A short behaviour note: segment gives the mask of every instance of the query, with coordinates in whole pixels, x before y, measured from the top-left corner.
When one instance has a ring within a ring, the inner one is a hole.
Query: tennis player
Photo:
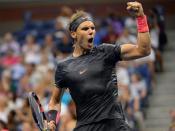
[[[92,18],[86,12],[80,11],[76,12],[71,18],[69,29],[72,37],[74,40],[74,49],[72,55],[58,63],[57,68],[55,74],[55,82],[56,88],[55,88],[49,103],[49,114],[50,118],[49,127],[54,131],[59,120],[59,116],[61,103],[61,97],[65,89],[68,88],[73,99],[76,105],[77,124],[74,131],[130,131],[129,127],[125,121],[125,117],[122,113],[120,104],[116,100],[118,92],[113,80],[112,74],[116,64],[116,62],[123,60],[131,60],[139,58],[146,56],[150,54],[150,42],[149,29],[147,23],[147,19],[143,11],[142,4],[138,2],[127,2],[127,10],[132,12],[135,16],[137,21],[137,32],[138,30],[137,43],[135,44],[127,43],[123,45],[102,44],[96,47],[93,46],[93,41],[95,34],[95,26]]]

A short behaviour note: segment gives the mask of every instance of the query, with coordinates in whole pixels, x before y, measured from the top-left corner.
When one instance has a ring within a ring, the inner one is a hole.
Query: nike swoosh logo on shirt
[[[87,70],[88,69],[83,69],[85,70],[81,70],[79,73],[80,75],[84,74]]]

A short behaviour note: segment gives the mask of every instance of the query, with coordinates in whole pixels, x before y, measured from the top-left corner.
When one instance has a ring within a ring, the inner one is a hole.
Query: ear
[[[74,39],[77,37],[76,32],[72,31],[71,33],[71,37]]]

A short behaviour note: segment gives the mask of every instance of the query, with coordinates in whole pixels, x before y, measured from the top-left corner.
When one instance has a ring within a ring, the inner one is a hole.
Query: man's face
[[[95,34],[95,26],[93,22],[89,21],[84,21],[86,22],[81,23],[78,27],[75,33],[76,33],[76,42],[81,48],[86,49],[91,49],[93,46],[93,42]]]

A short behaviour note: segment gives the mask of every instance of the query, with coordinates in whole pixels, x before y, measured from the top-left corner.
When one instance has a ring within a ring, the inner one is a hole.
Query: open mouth
[[[87,42],[92,43],[93,42],[93,38],[91,38],[87,40],[89,41]]]

